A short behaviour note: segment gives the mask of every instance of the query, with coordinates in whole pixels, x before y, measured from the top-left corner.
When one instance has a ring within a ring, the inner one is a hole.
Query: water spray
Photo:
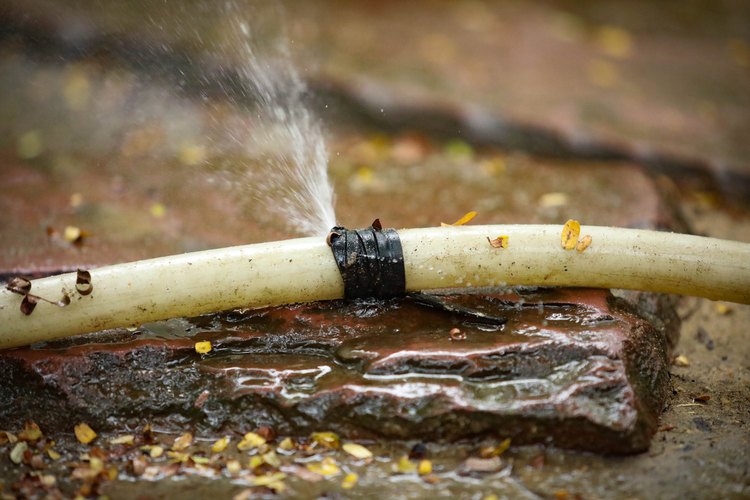
[[[417,291],[514,286],[518,285],[614,288],[689,295],[750,304],[750,244],[699,236],[643,230],[590,226],[584,228],[591,243],[581,251],[561,247],[561,225],[498,225],[456,226],[395,230],[382,228],[378,222],[360,231],[334,227],[327,237],[310,237],[197,252],[95,268],[82,273],[69,273],[28,281],[28,287],[10,286],[0,290],[0,349],[113,328],[138,326],[147,322],[241,308],[257,308],[315,301],[367,296],[386,297]],[[29,297],[42,297],[49,301],[34,300],[31,312],[22,310]],[[67,300],[56,300],[62,294]]]

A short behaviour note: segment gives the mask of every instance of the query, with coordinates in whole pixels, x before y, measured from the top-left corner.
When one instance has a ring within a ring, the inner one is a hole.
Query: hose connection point
[[[326,239],[331,250],[344,282],[346,299],[369,298],[385,299],[405,295],[405,272],[402,246],[397,231],[391,228],[383,229],[379,219],[375,219],[370,227],[352,230],[339,226],[332,227]]]

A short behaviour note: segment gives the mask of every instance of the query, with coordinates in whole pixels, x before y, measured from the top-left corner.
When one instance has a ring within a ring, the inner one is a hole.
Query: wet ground
[[[332,2],[290,2],[286,16],[293,51],[316,92],[313,107],[326,122],[339,220],[353,227],[368,225],[376,215],[389,227],[431,226],[453,221],[471,209],[480,212],[477,222],[560,223],[571,216],[590,224],[669,229],[750,242],[749,192],[750,156],[744,135],[750,122],[749,17],[744,3],[669,2],[664,4],[527,2],[352,3]],[[4,275],[37,273],[293,236],[274,211],[263,210],[246,194],[263,167],[223,138],[245,131],[250,117],[214,61],[204,55],[194,30],[209,38],[231,23],[200,2],[185,3],[159,31],[149,19],[164,14],[161,7],[134,13],[83,0],[70,9],[44,2],[2,2],[3,24],[0,46],[0,170],[4,194],[0,198],[0,270]],[[246,471],[233,475],[226,466],[237,454],[238,435],[218,459],[208,450],[220,434],[188,425],[198,441],[182,450],[199,461],[178,455],[155,457],[135,445],[173,447],[179,424],[150,435],[135,418],[130,428],[101,431],[94,452],[44,414],[36,418],[63,458],[44,457],[44,469],[10,462],[10,445],[1,443],[0,480],[5,494],[29,471],[18,488],[47,489],[50,475],[67,494],[88,483],[113,498],[208,494],[230,496],[255,486],[255,493],[315,497],[322,494],[488,497],[744,497],[750,493],[750,346],[744,328],[750,318],[749,307],[686,298],[639,305],[639,312],[660,329],[675,312],[682,319],[679,342],[670,353],[678,362],[670,368],[672,392],[648,452],[622,458],[513,443],[503,452],[504,432],[447,446],[426,438],[425,452],[411,439],[358,441],[374,452],[374,459],[359,458],[298,436],[290,450],[280,446],[285,436],[266,436],[281,458],[285,489],[256,485]],[[192,332],[180,322],[149,326],[146,337],[180,337]],[[109,437],[134,434],[134,446],[110,444]],[[306,467],[332,456],[339,470]],[[357,485],[349,491],[341,483],[352,472],[358,475]],[[412,470],[428,459],[433,472]],[[259,471],[280,469],[275,463],[261,463]],[[221,55],[235,64],[240,52]],[[19,434],[23,421],[5,430]],[[97,470],[93,456],[108,466]],[[228,93],[215,91],[221,81]]]

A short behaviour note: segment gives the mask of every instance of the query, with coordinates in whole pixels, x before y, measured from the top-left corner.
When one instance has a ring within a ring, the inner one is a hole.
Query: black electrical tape
[[[328,236],[328,242],[344,282],[346,299],[365,298],[389,298],[405,295],[405,277],[403,252],[398,234],[395,229],[383,229],[377,219],[370,228],[351,230],[338,226],[332,228]]]

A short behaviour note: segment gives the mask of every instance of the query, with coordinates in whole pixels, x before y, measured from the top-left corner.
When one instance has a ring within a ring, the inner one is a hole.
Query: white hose
[[[591,234],[593,243],[583,252],[562,249],[560,239],[562,225],[496,225],[488,226],[459,226],[399,230],[404,256],[407,291],[512,285],[569,286],[630,289],[691,295],[750,304],[750,244],[681,234],[603,227],[584,227],[581,234]],[[314,237],[218,249],[90,269],[93,292],[85,297],[75,292],[76,272],[33,280],[31,294],[58,301],[64,289],[72,299],[66,308],[40,302],[29,316],[20,311],[21,296],[8,290],[0,289],[0,349],[110,328],[132,326],[171,317],[190,316],[242,307],[260,307],[339,298],[343,297],[343,281],[325,239]],[[494,248],[487,239],[508,235],[508,248]]]

